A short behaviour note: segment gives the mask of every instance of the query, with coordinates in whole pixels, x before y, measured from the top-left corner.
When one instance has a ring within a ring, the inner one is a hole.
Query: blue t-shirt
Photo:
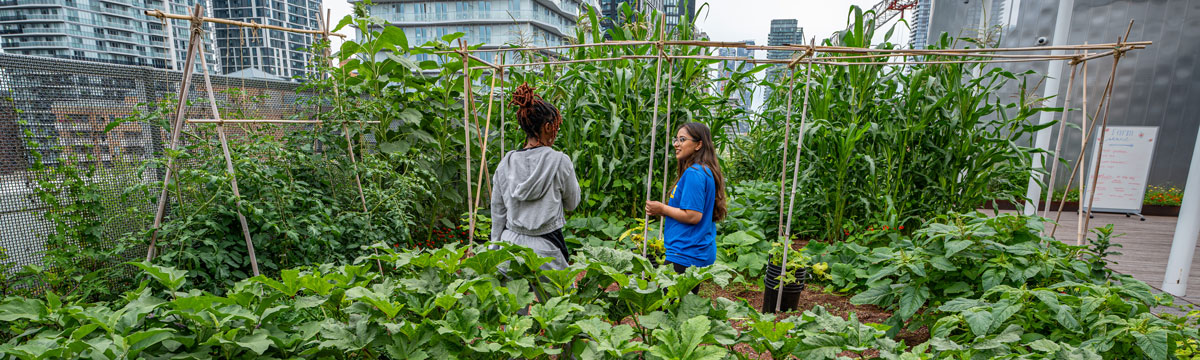
[[[685,170],[675,186],[667,205],[681,209],[702,212],[702,219],[695,225],[681,223],[666,216],[664,231],[666,260],[679,265],[705,267],[715,263],[716,251],[715,239],[716,229],[712,217],[715,204],[716,190],[715,182],[712,172],[702,165],[694,164]]]

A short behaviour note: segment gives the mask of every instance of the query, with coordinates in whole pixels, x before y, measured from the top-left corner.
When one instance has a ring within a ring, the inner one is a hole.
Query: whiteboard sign
[[[1110,126],[1104,134],[1103,157],[1099,164],[1099,174],[1095,183],[1089,184],[1081,199],[1086,202],[1090,198],[1095,203],[1092,211],[1122,213],[1140,213],[1145,195],[1147,179],[1151,164],[1155,146],[1158,142],[1157,135],[1157,127]],[[1090,166],[1085,179],[1090,181],[1095,171],[1098,144],[1100,139],[1098,135],[1091,144],[1092,150]],[[1089,195],[1092,190],[1096,191],[1094,199]],[[1084,208],[1091,207],[1085,203]]]

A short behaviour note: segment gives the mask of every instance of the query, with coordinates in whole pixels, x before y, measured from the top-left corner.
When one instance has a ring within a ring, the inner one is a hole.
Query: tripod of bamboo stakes
[[[1116,43],[979,49],[876,49],[833,46],[817,46],[814,39],[808,44],[793,44],[778,46],[749,45],[744,43],[696,40],[668,40],[664,21],[660,18],[656,41],[618,41],[538,47],[472,48],[460,40],[455,50],[434,50],[434,54],[460,57],[463,67],[463,129],[469,246],[474,246],[477,213],[484,183],[489,181],[487,159],[496,89],[505,87],[505,69],[512,68],[622,61],[656,60],[654,101],[650,134],[650,153],[655,155],[663,77],[662,72],[663,62],[667,65],[666,126],[669,130],[672,124],[673,64],[678,59],[728,60],[756,64],[787,65],[790,74],[785,121],[783,167],[780,175],[779,240],[785,247],[780,273],[785,273],[790,239],[799,167],[807,125],[811,71],[815,66],[976,64],[1063,61],[1071,65],[1071,73],[1057,140],[1053,155],[1057,157],[1062,145],[1077,65],[1083,65],[1083,94],[1080,154],[1069,173],[1066,188],[1068,192],[1077,175],[1083,179],[1083,157],[1093,139],[1098,122],[1101,135],[1107,130],[1107,115],[1120,59],[1128,52],[1152,45],[1152,41],[1128,41],[1133,21]],[[329,31],[327,15],[320,30],[293,29],[254,23],[202,17],[202,6],[196,5],[191,16],[168,14],[154,9],[144,14],[162,19],[189,20],[192,29],[176,115],[171,131],[170,150],[176,150],[180,131],[185,123],[216,123],[235,198],[241,201],[223,127],[224,124],[258,123],[269,124],[324,124],[319,120],[275,120],[221,119],[213,97],[208,71],[204,68],[205,85],[214,119],[185,119],[186,101],[196,53],[203,51],[201,40],[204,22],[317,35],[346,37]],[[504,51],[546,51],[605,46],[616,47],[654,45],[656,54],[573,60],[554,60],[509,64],[504,61]],[[784,50],[799,53],[795,58],[778,60],[706,55],[671,55],[671,49],[688,46],[711,48],[740,48],[752,50]],[[1113,59],[1112,69],[1089,128],[1087,92],[1087,62],[1108,57]],[[482,130],[475,115],[472,85],[476,69],[490,72],[491,80]],[[795,145],[789,143],[797,67],[804,64],[804,93]],[[159,198],[147,259],[152,259],[155,253],[156,230],[160,227],[167,199],[167,191],[176,163],[169,157],[163,188]],[[666,201],[670,152],[670,136],[664,139],[663,172],[661,200]],[[257,263],[246,220],[238,213],[254,273],[258,276]],[[788,150],[795,151],[787,211],[781,203],[786,191]],[[505,110],[499,110],[499,145],[502,155],[505,149]],[[644,197],[650,201],[654,163],[653,155],[649,159]],[[493,64],[474,54],[501,51],[500,64]],[[471,148],[479,146],[479,164],[473,180]],[[642,254],[647,255],[649,225],[643,228]],[[1056,230],[1066,198],[1065,194],[1060,201],[1051,238]],[[1013,54],[1017,52],[1042,52],[1056,51],[1075,51],[1075,54]],[[356,162],[347,127],[343,127],[352,162]],[[356,183],[365,212],[367,204],[356,172]],[[1099,139],[1097,163],[1103,158],[1103,135]],[[926,56],[953,58],[949,60],[909,60]],[[1082,243],[1086,224],[1077,230],[1077,243]],[[1098,177],[1098,165],[1091,175],[1093,190]],[[1053,184],[1058,168],[1054,163],[1049,184]],[[379,121],[363,120],[357,124],[373,124]],[[475,142],[471,139],[472,125],[477,134]],[[775,307],[779,311],[782,286]],[[643,221],[648,223],[649,215],[644,213]],[[895,57],[901,61],[888,61]]]

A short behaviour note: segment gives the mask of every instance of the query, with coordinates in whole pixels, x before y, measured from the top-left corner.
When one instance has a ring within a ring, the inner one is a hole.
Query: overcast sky
[[[845,28],[849,6],[856,5],[868,9],[880,0],[698,0],[699,4],[709,3],[699,15],[697,23],[702,30],[708,33],[712,40],[721,41],[737,41],[754,39],[758,45],[766,45],[771,19],[797,19],[800,26],[804,28],[806,38],[816,37],[818,41],[829,36],[832,32]],[[327,0],[325,6],[332,9],[333,24],[352,11],[352,6],[344,0]],[[893,37],[893,42],[907,42],[908,30],[900,25]],[[340,32],[353,37],[353,32],[344,29]],[[765,58],[765,52],[758,51],[756,57]],[[912,11],[907,11],[904,17],[909,18]],[[886,31],[879,31],[878,38]]]

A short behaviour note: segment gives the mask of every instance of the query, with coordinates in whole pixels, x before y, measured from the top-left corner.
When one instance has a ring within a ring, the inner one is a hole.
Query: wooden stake
[[[175,115],[176,119],[172,125],[171,136],[168,146],[168,154],[175,151],[178,147],[179,137],[182,129],[185,124],[186,106],[192,78],[197,48],[202,41],[202,31],[193,19],[186,58],[182,76],[177,107]],[[176,164],[173,156],[168,155],[163,184],[157,204],[155,216],[151,231],[151,237],[145,261],[149,262],[155,256],[156,249],[157,231],[161,226],[165,211],[169,187]],[[202,11],[202,6],[197,4],[193,10],[194,16],[198,18]]]
[[[260,276],[255,251],[249,230],[247,221],[241,211],[242,204],[242,200],[237,182],[236,171],[233,165],[229,148],[223,124],[218,122],[217,127],[218,138],[221,144],[224,158],[227,166],[226,167],[230,177],[230,184],[236,203],[237,210],[236,211],[248,252],[253,276]],[[212,88],[209,73],[203,51],[203,47],[199,48],[201,64],[203,69],[205,86],[208,93],[208,98],[213,115],[216,119],[220,120],[220,113],[215,101],[214,92]]]
[[[360,174],[357,166],[357,162],[353,146],[353,142],[349,134],[348,126],[343,124],[342,131],[346,141],[348,154],[350,158],[358,192],[364,214],[367,218],[368,225],[371,225],[370,212],[365,197]],[[324,40],[329,40],[329,10],[327,10],[326,16],[323,18],[318,10],[318,21],[322,35]],[[381,261],[376,258],[377,268],[381,275],[384,273]],[[331,58],[330,48],[326,47],[323,52],[324,57],[328,59]],[[340,91],[337,86],[333,86],[336,97],[340,97]],[[370,123],[380,123],[377,121],[360,121],[359,124]],[[378,249],[373,249],[373,254],[378,255]]]
[[[671,134],[672,124],[672,108],[673,86],[673,61],[668,60],[667,74],[668,74],[666,90],[667,90],[666,124],[665,129],[668,135],[664,137],[663,176],[662,183],[661,202],[667,203],[668,166],[671,147],[671,139],[675,136]],[[660,238],[665,240],[665,216],[660,215],[660,223],[664,226],[660,226]],[[706,144],[710,146],[713,144]]]
[[[466,198],[468,203],[468,221],[470,229],[474,227],[475,217],[473,204],[469,203],[472,198],[471,179],[471,157],[470,153],[471,143],[470,137],[471,101],[472,96],[471,91],[471,75],[469,63],[470,58],[466,52],[467,46],[463,40],[459,38],[459,46],[461,51],[463,67],[463,107],[464,117],[463,121],[464,129],[464,144],[466,164],[465,171],[465,186],[467,190]],[[473,246],[473,232],[469,236],[468,246]]]
[[[793,170],[791,190],[787,217],[786,234],[782,240],[784,245],[781,267],[780,276],[786,273],[787,269],[787,261],[788,253],[792,246],[791,239],[791,229],[794,206],[801,154],[803,148],[808,105],[809,103],[809,95],[811,87],[808,81],[810,75],[806,75],[805,92],[801,114],[802,118],[798,133],[797,148],[793,165]],[[780,281],[778,285],[775,310],[776,309],[777,314],[780,310],[784,284]],[[810,74],[812,66],[811,59],[806,66],[806,73]],[[815,47],[815,38],[813,38],[812,43]]]
[[[186,119],[187,123],[210,124],[222,123],[229,124],[233,123],[240,124],[322,124],[323,122],[319,120],[294,120],[272,119]],[[354,123],[367,124],[377,124],[381,122],[377,121],[358,121]]]
[[[1093,166],[1093,172],[1091,182],[1091,192],[1089,192],[1089,199],[1087,203],[1087,216],[1084,220],[1084,230],[1089,230],[1090,221],[1094,206],[1094,200],[1095,194],[1098,190],[1098,175],[1102,164],[1104,144],[1106,135],[1108,114],[1111,107],[1111,97],[1112,91],[1110,90],[1108,96],[1104,101],[1106,102],[1103,118],[1102,117],[1097,150],[1097,158]],[[1113,55],[1113,67],[1108,86],[1113,87],[1115,83],[1116,70],[1123,52],[1115,52]],[[1086,235],[1083,240],[1086,244]]]
[[[472,206],[474,209],[478,209],[478,205],[482,188],[484,173],[487,169],[487,160],[486,155],[488,136],[490,132],[492,107],[498,74],[493,71],[491,86],[489,90],[488,105],[485,120],[485,129],[483,132],[483,141],[480,152],[480,165],[478,173],[478,178],[476,185],[475,195]],[[475,226],[474,221],[470,221],[469,238],[473,240]],[[470,217],[474,218],[474,212]]]
[[[785,112],[785,131],[783,135],[785,141],[783,145],[781,172],[780,173],[779,203],[778,212],[779,217],[777,233],[777,237],[785,235],[784,228],[785,215],[783,201],[785,194],[787,180],[786,173],[788,151],[790,140],[791,120],[793,105],[793,95],[795,86],[796,74],[794,68],[790,68],[791,72],[789,90],[787,96],[787,106]],[[808,80],[806,77],[806,85]]]
[[[203,18],[203,22],[209,22],[244,27],[249,27],[259,29],[270,29],[296,33],[300,33],[321,35],[322,31],[318,30],[296,29],[278,26],[254,23],[255,22],[244,22],[218,18]],[[142,13],[151,17],[179,20],[190,20],[195,18],[192,16],[165,13],[159,10],[147,10]],[[329,35],[345,38],[347,36],[337,33],[329,33]]]
[[[654,103],[651,133],[649,164],[645,184],[645,196],[646,202],[650,202],[651,196],[652,173],[654,166],[654,157],[659,111],[659,103],[662,75],[661,77],[662,64],[664,60],[663,47],[662,43],[665,39],[665,15],[661,15],[659,26],[659,38],[656,45],[658,57],[656,68]],[[647,256],[649,221],[649,213],[644,211],[642,238],[643,236],[642,253],[643,257]]]
[[[1068,82],[1067,93],[1064,100],[1063,111],[1063,115],[1059,122],[1058,132],[1059,132],[1054,151],[1050,159],[1052,163],[1049,180],[1046,187],[1047,191],[1045,206],[1042,217],[1048,217],[1052,202],[1054,185],[1058,164],[1059,153],[1061,150],[1067,123],[1069,117],[1071,94],[1076,73],[1076,65],[1071,65],[1071,71]]]

